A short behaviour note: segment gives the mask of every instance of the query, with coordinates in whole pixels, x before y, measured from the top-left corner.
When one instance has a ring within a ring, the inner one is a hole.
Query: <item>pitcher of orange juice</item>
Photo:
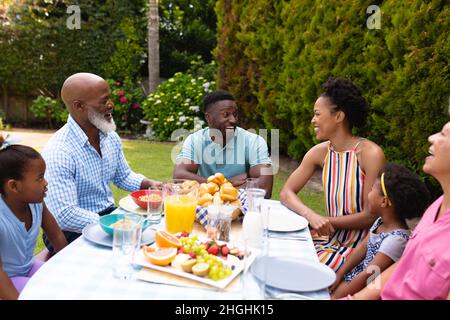
[[[193,180],[177,179],[173,179],[165,183],[163,188],[164,192],[164,207],[166,230],[171,233],[184,232],[191,233],[195,219],[197,204],[197,199],[199,187],[199,183]]]

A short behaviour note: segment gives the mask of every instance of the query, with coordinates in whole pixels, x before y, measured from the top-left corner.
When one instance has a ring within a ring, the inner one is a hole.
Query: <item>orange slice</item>
[[[143,251],[145,258],[151,263],[160,266],[166,266],[170,264],[175,258],[177,254],[177,248],[169,248],[157,249],[150,247],[144,246]]]
[[[182,245],[178,238],[177,238],[173,235],[167,232],[162,230],[158,230],[156,233],[155,238],[156,245],[160,248],[178,248],[182,246]]]

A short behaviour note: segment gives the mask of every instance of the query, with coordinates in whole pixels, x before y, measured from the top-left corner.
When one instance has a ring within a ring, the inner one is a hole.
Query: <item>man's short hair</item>
[[[219,89],[208,94],[203,100],[203,112],[207,112],[208,109],[215,103],[219,101],[228,100],[236,101],[233,95],[229,92],[225,90]]]

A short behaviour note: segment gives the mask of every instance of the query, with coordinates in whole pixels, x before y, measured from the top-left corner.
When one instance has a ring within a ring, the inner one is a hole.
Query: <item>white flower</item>
[[[181,125],[181,122],[178,121],[176,124],[177,126]]]
[[[195,79],[191,79],[191,83],[193,83],[197,81]]]
[[[198,106],[193,106],[189,107],[189,109],[195,112],[199,112],[200,111],[200,107]]]
[[[158,99],[155,103],[156,104],[160,104],[162,101]]]
[[[181,116],[182,114],[183,116],[183,111],[182,113],[181,111],[177,114]]]
[[[167,81],[172,82],[174,82],[174,80],[175,79],[171,78]]]
[[[209,88],[210,86],[210,82],[207,82],[203,84],[204,89],[205,88]]]
[[[188,119],[184,116],[181,116],[179,119],[180,122],[184,122]]]
[[[153,118],[153,121],[157,121],[159,119],[157,118]]]
[[[192,99],[188,98],[184,101],[187,103],[191,102],[191,100]]]

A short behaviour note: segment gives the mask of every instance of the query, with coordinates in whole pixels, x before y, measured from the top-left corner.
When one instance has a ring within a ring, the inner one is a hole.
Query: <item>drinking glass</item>
[[[157,224],[161,222],[163,203],[163,188],[162,184],[157,186],[150,186],[147,191],[148,202],[147,205],[147,220],[149,220],[151,224]]]
[[[116,278],[123,279],[130,279],[133,272],[133,261],[135,252],[140,246],[140,242],[142,230],[142,222],[143,220],[141,216],[134,214],[127,214],[123,216],[126,223],[121,226],[115,227],[113,234],[113,273]]]
[[[246,181],[246,189],[253,188],[259,188],[259,179],[257,178],[247,178]]]
[[[164,207],[166,230],[171,233],[184,232],[191,233],[193,228],[197,206],[197,199],[199,186],[198,182],[191,180],[177,179],[173,179],[164,184],[163,190],[164,200]]]

